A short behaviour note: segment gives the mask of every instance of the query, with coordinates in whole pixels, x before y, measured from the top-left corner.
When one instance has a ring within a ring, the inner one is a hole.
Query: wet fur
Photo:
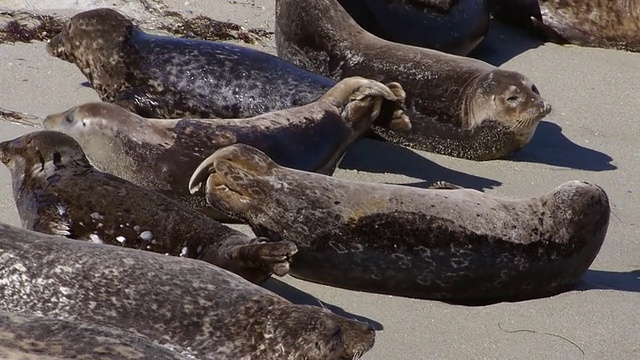
[[[218,151],[209,159],[207,187],[207,199],[224,211],[242,217],[256,234],[295,242],[299,250],[292,262],[291,274],[302,279],[356,290],[465,303],[483,303],[521,300],[549,296],[570,289],[588,268],[597,255],[606,235],[610,213],[608,197],[600,187],[579,181],[565,183],[545,195],[521,200],[502,199],[469,189],[455,189],[453,185],[435,184],[448,189],[430,190],[394,185],[355,182],[279,167],[256,149],[239,144]],[[192,178],[203,178],[200,173]]]

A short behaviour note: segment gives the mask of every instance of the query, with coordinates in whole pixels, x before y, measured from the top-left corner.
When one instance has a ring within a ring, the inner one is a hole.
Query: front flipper
[[[457,185],[444,181],[436,181],[438,182],[434,182],[430,187],[429,185],[429,189],[447,189],[451,190],[458,189],[464,189],[464,187]]]
[[[135,89],[130,89],[120,93],[117,97],[114,103],[115,104],[129,111],[137,114],[140,116],[147,118],[154,118],[163,119],[170,118],[168,110],[164,102],[157,99],[150,95]]]
[[[290,241],[266,242],[268,239],[260,237],[253,240],[254,243],[237,247],[234,258],[242,265],[246,267],[254,267],[262,269],[280,276],[286,275],[290,269],[291,258],[298,250],[296,245]]]
[[[222,267],[241,276],[252,283],[259,284],[265,281],[273,274],[280,276],[286,275],[290,269],[291,258],[296,254],[298,250],[296,245],[290,241],[266,242],[270,240],[262,237],[254,238],[249,244],[234,246],[225,251],[216,250],[216,253],[209,256],[205,256],[203,260]]]

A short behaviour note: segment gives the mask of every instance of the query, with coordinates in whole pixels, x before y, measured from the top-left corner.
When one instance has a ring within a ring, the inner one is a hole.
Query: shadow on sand
[[[514,155],[511,160],[516,161],[540,163],[587,171],[606,171],[618,169],[615,165],[611,164],[613,160],[610,156],[595,150],[584,147],[573,142],[564,135],[560,126],[554,123],[542,121],[539,125],[533,137],[528,145]]]
[[[363,138],[359,138],[348,150],[339,167],[344,169],[364,171],[374,173],[390,173],[403,175],[423,180],[423,183],[405,185],[412,186],[429,187],[433,182],[444,180],[465,187],[480,190],[489,189],[502,185],[499,181],[457,171],[439,165],[434,162],[407,148],[392,143]]]
[[[589,268],[583,276],[580,282],[576,287],[575,290],[616,290],[620,291],[640,293],[640,269],[627,272],[618,272],[598,270],[590,270]]]
[[[519,29],[504,23],[492,19],[490,25],[487,35],[483,41],[469,56],[486,62],[496,66],[500,66],[514,57],[530,49],[536,48],[544,43],[543,41],[534,37]]]
[[[334,305],[328,304],[305,292],[272,277],[264,283],[261,286],[281,296],[295,304],[316,306],[326,308],[335,314],[345,318],[367,323],[377,331],[380,331],[384,329],[382,324],[372,319],[347,312],[341,308]]]

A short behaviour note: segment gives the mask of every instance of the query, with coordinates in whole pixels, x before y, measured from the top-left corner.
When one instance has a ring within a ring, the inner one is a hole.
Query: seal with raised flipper
[[[607,233],[610,211],[608,196],[601,187],[581,181],[566,182],[546,194],[526,199],[506,199],[485,194],[476,190],[459,188],[444,182],[434,185],[444,189],[423,189],[398,185],[357,182],[281,167],[257,149],[240,143],[217,151],[200,166],[194,175],[190,185],[193,189],[205,184],[207,200],[224,211],[244,219],[256,234],[280,240],[294,241],[299,250],[293,259],[290,274],[296,277],[320,283],[357,290],[460,303],[485,303],[522,300],[549,296],[571,289],[579,280],[598,254]]]
[[[393,120],[393,128],[410,130],[410,120],[398,109],[405,97],[401,85],[392,83],[386,86],[378,82],[358,77],[351,77],[340,81],[317,100],[307,105],[276,111],[246,119],[147,119],[111,103],[87,103],[47,117],[44,122],[45,129],[60,131],[72,136],[81,146],[91,163],[99,169],[130,181],[147,189],[159,192],[218,219],[225,219],[206,204],[203,194],[191,195],[188,186],[190,176],[201,162],[219,148],[236,143],[249,144],[265,152],[275,161],[283,166],[331,175],[349,146],[370,127],[373,120],[383,111],[397,111],[384,116]]]
[[[99,358],[105,360],[142,360],[146,359],[163,360],[184,360],[195,359],[188,351],[172,346],[159,345],[144,337],[114,328],[76,321],[57,319],[48,317],[5,312],[0,312],[0,359],[10,360],[79,359],[91,359],[99,354]]]
[[[37,131],[0,143],[0,159],[11,172],[14,198],[23,227],[39,232],[64,236],[68,238],[127,247],[202,260],[237,273],[254,283],[261,283],[273,273],[282,276],[288,272],[290,258],[298,250],[292,242],[272,242],[264,238],[252,238],[168,198],[110,174],[99,171],[90,164],[79,144],[71,136],[55,131]]]
[[[489,28],[490,17],[488,0],[338,0],[356,22],[367,31],[381,38],[394,42],[424,47],[458,55],[467,55],[479,45],[485,37]]]
[[[394,81],[401,84],[406,92],[405,111],[412,124],[411,130],[401,132],[378,126],[371,128],[380,136],[387,140],[421,150],[474,160],[487,160],[507,157],[528,144],[541,120],[552,111],[550,104],[542,98],[534,83],[521,73],[500,69],[480,60],[448,54],[435,50],[395,43],[377,37],[363,30],[335,0],[277,0],[275,32],[278,56],[308,70],[336,79],[352,76],[361,76],[384,82]]]
[[[46,316],[55,319],[65,319],[111,327],[143,336],[156,343],[187,349],[195,358],[204,360],[275,359],[356,359],[373,347],[376,333],[369,324],[340,317],[320,307],[293,304],[283,298],[228,271],[199,261],[132,249],[77,241],[0,224],[0,311]]]
[[[525,30],[545,40],[561,44],[572,44],[580,46],[606,48],[638,52],[640,51],[640,0],[609,0],[605,1],[581,0],[490,0],[491,12],[495,18]]]

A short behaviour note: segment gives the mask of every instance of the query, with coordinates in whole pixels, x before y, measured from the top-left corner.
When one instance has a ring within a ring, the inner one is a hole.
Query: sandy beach
[[[319,300],[338,314],[370,322],[377,330],[376,345],[362,359],[640,359],[640,188],[640,94],[640,53],[545,44],[496,22],[478,53],[480,58],[502,68],[521,72],[534,81],[544,98],[553,105],[553,111],[540,125],[531,143],[509,160],[474,162],[412,150],[367,139],[359,140],[349,151],[335,175],[341,178],[424,187],[434,181],[444,180],[501,197],[520,198],[538,196],[569,180],[582,180],[598,184],[609,194],[612,210],[608,234],[600,253],[576,290],[543,299],[476,307],[458,306],[439,302],[357,292],[304,282],[288,276],[269,280],[267,287],[295,302],[320,305]],[[40,118],[98,98],[76,66],[47,55],[44,42],[0,44],[0,110],[10,110]],[[205,15],[217,20],[230,21],[248,27],[262,27],[273,32],[275,0],[164,0],[166,8],[189,15]],[[0,10],[31,10],[70,14],[94,7],[109,6],[126,12],[137,18],[152,17],[138,1],[62,0],[0,0]],[[20,226],[12,195],[10,173],[0,165],[0,222]],[[38,129],[11,123],[0,115],[0,140],[4,141]],[[275,44],[273,37],[254,47],[275,55]],[[248,226],[234,226],[248,233]]]

